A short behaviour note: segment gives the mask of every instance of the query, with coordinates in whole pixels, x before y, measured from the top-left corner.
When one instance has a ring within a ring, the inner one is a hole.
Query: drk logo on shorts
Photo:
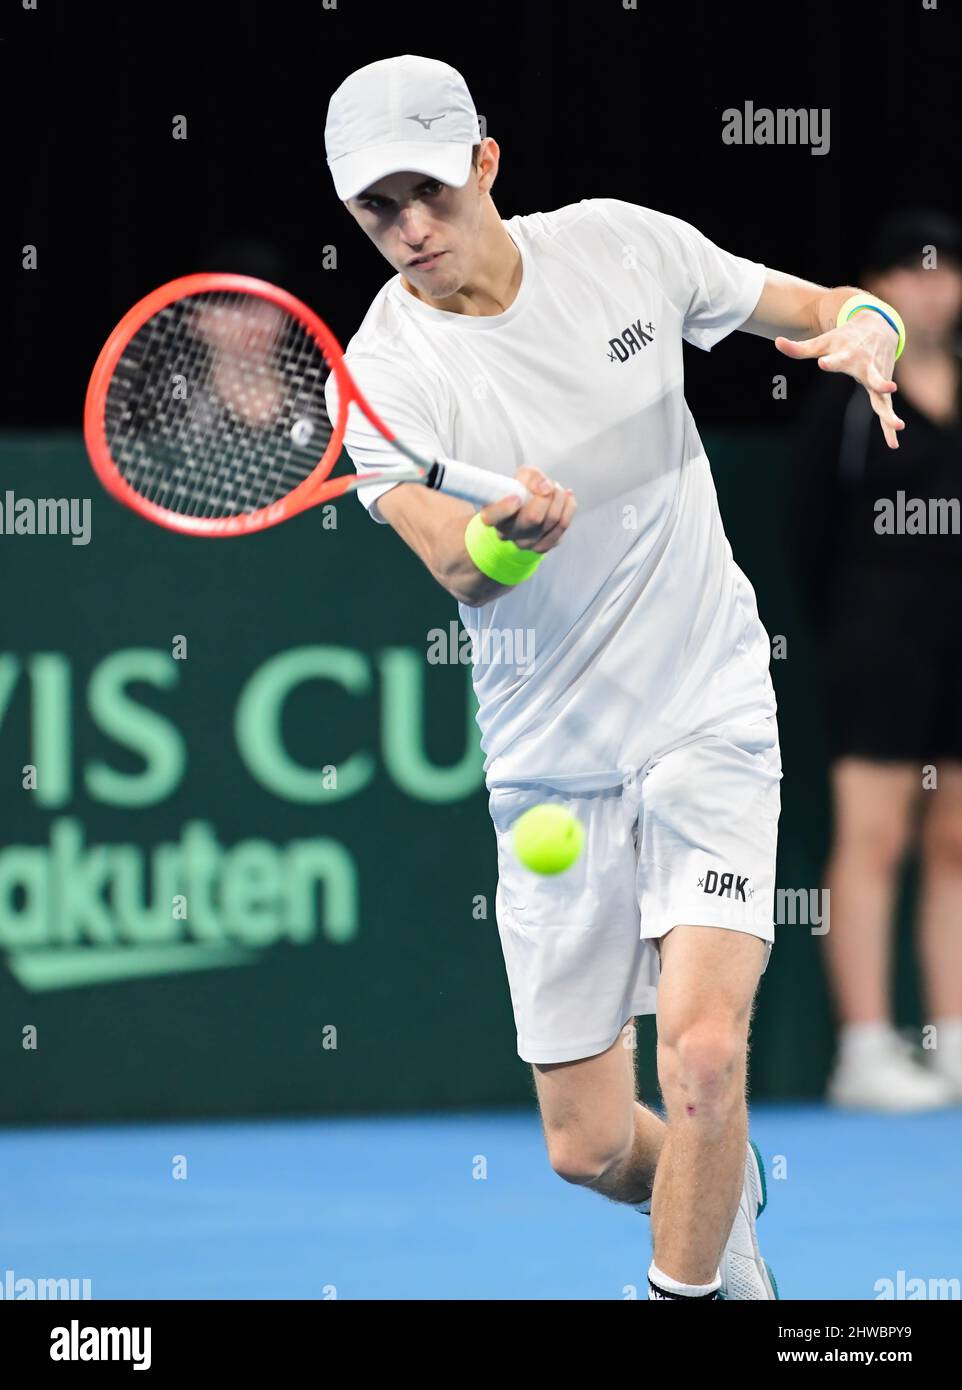
[[[704,893],[746,902],[748,898],[753,896],[753,889],[748,886],[748,876],[738,876],[730,872],[719,874],[715,869],[707,871],[704,877],[698,878],[698,885]]]
[[[632,356],[653,341],[654,327],[651,321],[643,325],[640,319],[622,330],[620,336],[609,339],[608,344],[609,349],[608,358],[609,362],[626,362]]]

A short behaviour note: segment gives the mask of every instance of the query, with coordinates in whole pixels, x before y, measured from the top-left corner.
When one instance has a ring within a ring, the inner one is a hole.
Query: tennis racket
[[[197,536],[226,537],[255,532],[280,523],[309,508],[375,482],[414,482],[482,505],[514,495],[527,502],[530,493],[516,480],[448,458],[423,459],[398,439],[367,402],[352,377],[335,336],[317,314],[289,293],[261,280],[233,274],[196,274],[168,282],[139,301],[116,326],[96,361],[85,398],[84,433],[89,458],[103,485],[113,496],[155,524]],[[339,458],[352,401],[406,460],[387,470],[330,476]],[[333,372],[337,388],[337,420],[330,420],[324,387]]]

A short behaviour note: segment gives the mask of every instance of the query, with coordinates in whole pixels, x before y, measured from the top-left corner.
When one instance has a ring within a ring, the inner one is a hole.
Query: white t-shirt
[[[345,359],[371,404],[400,439],[426,457],[449,456],[510,476],[525,463],[575,491],[579,508],[567,533],[531,578],[479,609],[459,605],[461,622],[474,641],[474,679],[488,786],[530,780],[579,789],[614,785],[650,759],[709,730],[774,718],[776,704],[768,669],[770,648],[749,582],[735,563],[724,533],[707,456],[683,394],[683,339],[707,351],[751,316],[763,289],[765,266],[726,252],[678,218],[615,199],[589,199],[549,213],[518,216],[502,223],[521,252],[524,273],[516,299],[501,315],[473,317],[438,310],[413,297],[396,276],[381,289],[348,346]],[[344,444],[358,472],[392,467],[401,457],[354,408]],[[361,489],[358,496],[380,522],[375,500],[390,484]],[[337,406],[333,376],[328,380],[328,408]]]

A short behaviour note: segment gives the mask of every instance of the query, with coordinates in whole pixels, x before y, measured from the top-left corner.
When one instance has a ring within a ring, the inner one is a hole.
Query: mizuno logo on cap
[[[433,123],[449,113],[443,112],[436,116],[425,118],[417,114],[407,116],[406,119],[417,121],[424,129],[429,130]]]

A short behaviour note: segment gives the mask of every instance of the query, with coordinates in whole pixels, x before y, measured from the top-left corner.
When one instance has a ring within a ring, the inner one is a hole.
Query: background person
[[[830,930],[825,936],[825,960],[839,1022],[838,1051],[827,1094],[837,1105],[889,1110],[926,1109],[962,1100],[962,534],[879,534],[878,499],[959,499],[962,464],[962,411],[959,321],[962,310],[962,229],[939,211],[907,208],[885,219],[864,255],[861,280],[867,289],[897,306],[905,322],[908,345],[895,367],[896,407],[906,424],[897,452],[885,448],[864,394],[847,376],[826,377],[814,391],[801,430],[794,484],[793,527],[805,595],[822,641],[828,680],[833,832],[825,879],[830,892]],[[922,858],[916,929],[926,1019],[936,1025],[935,1048],[920,1055],[894,1028],[892,971],[894,924],[903,864],[913,844]],[[938,788],[923,790],[924,768],[934,767]]]

